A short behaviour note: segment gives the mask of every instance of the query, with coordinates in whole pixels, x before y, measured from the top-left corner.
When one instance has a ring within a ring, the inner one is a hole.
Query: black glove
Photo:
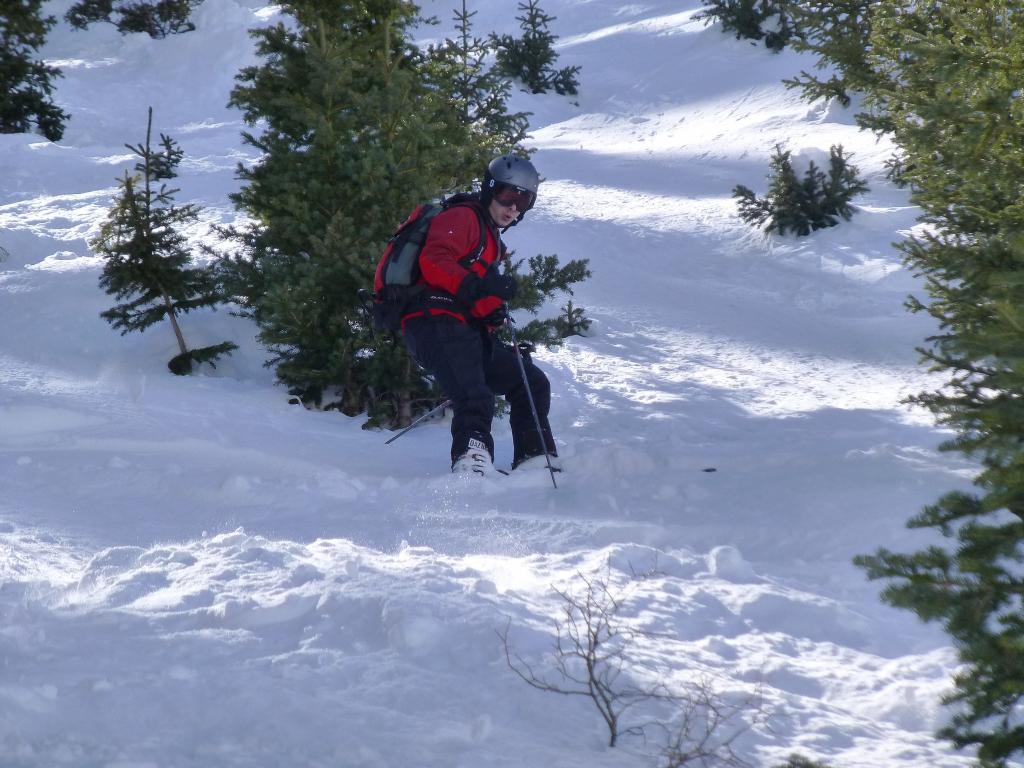
[[[512,299],[515,295],[518,287],[514,277],[490,271],[482,278],[471,272],[463,280],[458,289],[456,296],[460,302],[468,306],[487,296],[495,296],[506,301]]]
[[[485,325],[493,327],[501,326],[505,324],[509,317],[507,306],[503,304],[500,307],[481,319]]]
[[[491,295],[496,296],[507,302],[514,298],[517,292],[518,286],[514,277],[509,274],[501,274],[496,271],[488,271],[481,281],[481,285],[484,295]]]
[[[482,280],[474,273],[471,272],[464,277],[457,290],[456,297],[459,301],[467,307],[471,307],[475,302],[484,295],[482,288]]]

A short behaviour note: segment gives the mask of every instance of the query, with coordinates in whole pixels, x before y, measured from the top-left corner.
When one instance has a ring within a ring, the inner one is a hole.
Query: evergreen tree
[[[705,7],[696,18],[720,22],[723,32],[734,32],[737,39],[765,40],[765,46],[776,52],[781,51],[796,33],[790,15],[794,4],[793,0],[702,0]]]
[[[591,320],[585,316],[585,309],[581,307],[575,307],[570,299],[565,306],[561,308],[562,314],[554,319],[555,327],[555,333],[562,339],[577,335],[583,336],[591,325]]]
[[[253,30],[262,64],[241,70],[230,103],[243,110],[247,124],[261,127],[260,134],[244,133],[244,140],[263,154],[257,165],[238,169],[245,187],[232,198],[255,222],[249,229],[237,233],[244,250],[222,264],[223,275],[260,328],[260,337],[271,351],[278,378],[307,403],[339,408],[351,416],[368,410],[372,421],[406,421],[429,388],[399,345],[372,337],[356,291],[371,284],[374,267],[395,226],[417,205],[443,191],[466,186],[478,168],[482,151],[443,91],[433,85],[425,57],[407,40],[407,30],[415,18],[415,7],[401,0],[304,0],[283,6],[294,22]]]
[[[776,146],[771,162],[769,191],[762,200],[749,188],[738,184],[732,193],[737,200],[741,218],[746,222],[761,226],[767,222],[766,231],[784,235],[789,231],[803,237],[816,230],[837,225],[840,219],[849,220],[853,215],[852,198],[868,189],[855,167],[851,165],[841,146],[831,146],[830,151],[829,170],[827,174],[811,161],[801,181],[792,165],[791,152]]]
[[[0,133],[21,133],[30,131],[34,127],[49,141],[59,141],[63,134],[65,121],[70,117],[52,102],[53,80],[61,75],[60,70],[32,58],[45,41],[45,35],[56,21],[54,17],[41,15],[42,0],[21,0],[15,3],[9,0],[0,14],[0,109]]]
[[[90,0],[79,0],[65,13],[65,19],[73,28],[84,29],[96,22],[113,23],[122,34],[143,32],[154,38],[160,39],[172,34],[186,33],[196,28],[190,19],[191,13],[204,0],[157,0],[153,2],[144,2],[140,0]]]
[[[518,39],[508,35],[491,35],[497,50],[497,69],[510,77],[517,78],[534,93],[543,93],[552,90],[561,95],[577,95],[579,66],[567,67],[557,70],[553,66],[558,57],[552,46],[557,37],[550,32],[548,26],[555,18],[545,13],[539,6],[539,0],[529,0],[517,6],[525,15],[516,17],[524,34]]]
[[[542,305],[561,293],[573,294],[572,286],[592,276],[586,259],[572,260],[562,267],[556,255],[538,255],[528,260],[529,273],[524,276],[520,272],[522,261],[513,261],[511,252],[508,260],[510,272],[516,275],[519,287],[515,298],[509,303],[512,310],[523,309],[537,316]],[[550,347],[559,345],[565,337],[579,334],[591,326],[582,308],[574,307],[570,301],[558,317],[543,319],[533,319],[516,333],[521,340]]]
[[[709,24],[717,21],[721,24],[723,32],[734,32],[737,39],[747,39],[760,40],[765,36],[761,28],[761,24],[765,17],[762,10],[763,0],[702,0],[704,8],[695,18],[707,20]]]
[[[468,11],[467,0],[461,0],[461,8],[454,10],[457,35],[429,52],[436,84],[447,92],[460,117],[461,122],[472,129],[482,150],[479,160],[482,168],[491,158],[512,150],[525,153],[521,146],[527,135],[529,113],[520,112],[509,114],[507,102],[511,89],[510,81],[496,69],[486,67],[485,62],[494,50],[490,40],[474,36],[472,28],[472,18],[478,12]]]
[[[245,229],[226,231],[242,248],[219,262],[222,285],[260,326],[260,337],[271,352],[278,379],[307,404],[370,415],[366,426],[407,424],[416,412],[433,404],[439,395],[393,338],[374,337],[356,292],[370,284],[377,261],[394,228],[418,204],[466,187],[501,147],[503,152],[525,132],[525,115],[510,115],[498,101],[507,91],[483,72],[464,6],[459,41],[422,54],[406,39],[417,9],[405,0],[362,0],[340,4],[331,0],[306,0],[285,5],[295,23],[252,31],[264,63],[241,71],[230,103],[244,110],[246,123],[261,126],[261,134],[243,133],[244,140],[261,151],[261,161],[252,167],[239,167],[244,188],[232,198],[255,222]]]
[[[192,350],[188,349],[178,321],[180,315],[199,308],[212,306],[221,301],[209,269],[189,266],[190,255],[180,228],[197,220],[199,211],[195,205],[175,206],[172,198],[178,190],[168,188],[163,182],[175,177],[183,152],[171,138],[161,134],[160,149],[151,147],[152,113],[149,109],[145,144],[125,145],[139,158],[133,175],[126,171],[119,183],[121,191],[97,238],[89,244],[107,259],[100,278],[100,286],[120,300],[131,299],[100,314],[123,334],[142,330],[167,318],[171,325],[180,351],[167,365],[176,374],[190,373],[193,363],[214,362],[219,356],[234,350],[237,346],[229,342]]]
[[[856,560],[872,577],[890,580],[883,599],[943,625],[956,644],[963,667],[947,702],[957,705],[949,725],[939,732],[959,747],[976,747],[979,763],[985,767],[1016,765],[1024,751],[1024,641],[1024,311],[1024,206],[1020,181],[1024,176],[1024,21],[1017,0],[952,0],[921,2],[905,0],[880,7],[873,19],[870,59],[880,78],[868,96],[875,104],[884,104],[906,162],[902,170],[929,231],[902,244],[908,265],[925,279],[930,302],[910,299],[911,309],[932,314],[942,330],[920,351],[934,371],[946,374],[945,386],[914,398],[957,434],[942,447],[975,458],[981,465],[974,494],[958,491],[946,494],[909,521],[912,528],[932,529],[943,537],[936,544],[912,554],[897,554],[884,549]]]
[[[800,89],[805,99],[812,101],[834,98],[845,107],[850,105],[852,92],[870,91],[879,77],[867,57],[871,47],[872,14],[881,4],[880,0],[800,0],[790,6],[790,14],[799,34],[792,39],[791,45],[796,51],[814,53],[818,58],[815,67],[819,70],[831,69],[828,80],[803,70],[798,77],[783,81],[788,87]],[[866,113],[857,117],[864,124],[872,122],[872,116]],[[885,131],[888,127],[885,123],[873,126]],[[884,115],[884,110],[873,117],[877,119]]]

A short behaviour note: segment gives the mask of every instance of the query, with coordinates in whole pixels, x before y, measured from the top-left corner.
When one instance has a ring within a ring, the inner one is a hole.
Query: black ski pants
[[[493,460],[494,446],[491,431],[496,395],[503,395],[510,404],[510,425],[513,436],[513,465],[529,457],[543,454],[545,447],[554,456],[555,448],[548,421],[550,402],[550,383],[541,369],[534,365],[528,354],[523,354],[523,363],[544,436],[538,435],[515,349],[492,338],[488,331],[475,328],[449,316],[411,318],[404,324],[403,337],[413,360],[433,376],[453,405],[451,458],[453,462],[467,450],[469,440],[474,437],[485,442]]]

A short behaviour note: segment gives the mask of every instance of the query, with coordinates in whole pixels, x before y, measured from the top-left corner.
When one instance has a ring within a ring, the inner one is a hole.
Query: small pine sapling
[[[558,57],[553,45],[557,37],[549,31],[548,24],[556,18],[545,13],[539,6],[539,0],[530,0],[517,6],[525,15],[516,17],[524,34],[518,39],[508,35],[492,35],[492,40],[497,50],[496,58],[498,70],[510,77],[517,78],[535,94],[544,93],[551,90],[560,95],[576,95],[578,91],[578,81],[579,65],[555,70],[554,64]]]
[[[486,162],[492,157],[519,147],[527,137],[529,112],[508,112],[507,103],[511,89],[509,78],[496,67],[488,68],[484,64],[494,51],[493,37],[487,40],[473,35],[472,20],[477,12],[468,10],[466,0],[462,0],[461,8],[454,11],[456,34],[454,39],[448,38],[439,46],[430,48],[431,71],[435,73],[442,88],[448,91],[451,102],[457,109],[461,122],[471,128],[483,147],[479,162]]]
[[[791,152],[777,146],[771,160],[769,190],[764,198],[760,198],[745,185],[736,185],[732,196],[737,199],[740,217],[748,223],[782,235],[791,232],[803,237],[816,230],[837,225],[840,219],[849,221],[854,211],[851,202],[852,198],[869,190],[866,184],[859,176],[857,168],[851,165],[841,146],[834,145],[830,148],[829,167],[827,174],[812,161],[801,180],[793,168]]]
[[[591,320],[585,317],[584,308],[574,306],[570,299],[562,309],[562,314],[554,319],[557,334],[562,338],[567,338],[571,336],[583,336],[591,325]]]
[[[124,335],[135,330],[142,331],[165,318],[170,322],[180,351],[167,365],[177,375],[191,373],[193,364],[213,363],[217,358],[236,349],[236,345],[226,342],[198,349],[188,349],[178,321],[178,315],[220,303],[222,299],[210,270],[190,265],[190,253],[180,228],[198,220],[199,208],[194,205],[175,206],[172,198],[178,190],[168,188],[163,182],[174,177],[184,153],[171,138],[161,133],[160,150],[151,146],[152,112],[149,108],[145,145],[125,145],[139,158],[133,175],[127,171],[119,181],[120,193],[98,235],[89,245],[107,259],[99,281],[106,292],[125,302],[100,314]]]

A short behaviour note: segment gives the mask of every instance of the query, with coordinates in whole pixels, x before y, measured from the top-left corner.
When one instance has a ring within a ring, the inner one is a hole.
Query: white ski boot
[[[466,452],[456,459],[452,465],[452,472],[457,474],[462,473],[471,473],[482,477],[492,475],[495,471],[490,455],[486,446],[483,442],[474,438],[470,438]]]

